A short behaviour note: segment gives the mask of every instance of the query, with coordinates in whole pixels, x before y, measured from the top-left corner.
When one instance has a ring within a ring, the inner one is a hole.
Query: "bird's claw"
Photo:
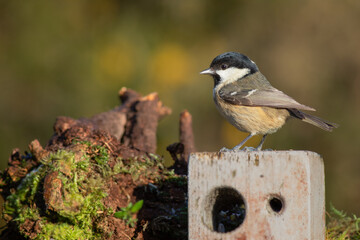
[[[250,147],[245,147],[242,149],[235,147],[231,149],[229,149],[224,147],[222,148],[218,151],[223,152],[235,152],[250,151],[256,151],[256,148]]]
[[[274,151],[271,149],[266,149],[262,150],[258,148],[250,147],[243,147],[242,149],[238,148],[234,147],[236,148],[229,149],[225,147],[222,148],[218,151],[221,152],[236,152],[240,151],[238,152],[244,151],[242,152],[258,151]]]
[[[224,147],[220,149],[219,152],[229,152],[233,151],[233,149],[229,149]]]
[[[253,147],[245,147],[241,150],[243,151],[247,151],[245,152],[252,151],[258,151],[258,149]]]

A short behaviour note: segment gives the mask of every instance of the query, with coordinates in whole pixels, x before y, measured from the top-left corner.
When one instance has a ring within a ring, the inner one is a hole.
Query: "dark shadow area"
[[[216,190],[217,193],[215,202],[213,206],[212,214],[213,222],[213,230],[219,232],[229,232],[234,230],[242,224],[245,218],[246,214],[245,205],[244,200],[240,193],[238,193],[235,189],[228,187],[224,187]]]
[[[188,239],[188,220],[187,197],[187,177],[172,177],[155,183],[137,187],[134,191],[133,195],[136,197],[136,200],[144,200],[144,205],[137,215],[138,219],[137,229],[134,237],[136,237],[141,231],[143,235],[143,239],[148,240],[166,240],[170,239],[175,240],[183,240]]]

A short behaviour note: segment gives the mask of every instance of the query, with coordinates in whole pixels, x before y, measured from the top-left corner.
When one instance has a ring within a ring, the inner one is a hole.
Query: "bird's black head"
[[[234,67],[239,69],[243,69],[245,68],[250,69],[250,73],[254,73],[258,71],[257,65],[246,56],[242,54],[235,52],[228,52],[220,55],[214,58],[210,66],[213,70],[224,70],[228,68]]]
[[[256,64],[246,56],[242,54],[235,52],[227,52],[215,57],[211,64],[209,69],[202,71],[201,74],[209,74],[213,76],[215,82],[215,86],[221,82],[233,81],[244,77],[248,75],[253,74],[259,71],[259,70]]]

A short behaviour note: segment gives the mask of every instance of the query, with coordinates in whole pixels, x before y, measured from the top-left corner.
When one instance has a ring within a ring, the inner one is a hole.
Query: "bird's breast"
[[[279,109],[268,107],[245,106],[230,104],[221,99],[216,91],[214,91],[213,96],[216,106],[220,113],[234,126],[241,131],[250,133],[255,134],[270,134],[275,132],[284,125],[287,119],[290,115],[287,109]]]

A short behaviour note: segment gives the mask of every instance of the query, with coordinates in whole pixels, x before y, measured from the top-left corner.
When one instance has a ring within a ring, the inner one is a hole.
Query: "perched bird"
[[[326,131],[330,131],[338,125],[305,113],[301,110],[315,111],[315,109],[299,103],[281,91],[273,87],[265,77],[259,70],[256,64],[245,55],[235,52],[227,52],[216,57],[212,62],[209,68],[199,73],[202,74],[207,74],[212,76],[214,80],[213,97],[217,108],[222,115],[234,126],[239,130],[249,134],[243,141],[231,150],[239,150],[245,142],[255,135],[261,134],[263,137],[260,143],[254,150],[261,150],[262,146],[267,135],[274,133],[283,126],[288,118],[293,117],[314,125]]]

